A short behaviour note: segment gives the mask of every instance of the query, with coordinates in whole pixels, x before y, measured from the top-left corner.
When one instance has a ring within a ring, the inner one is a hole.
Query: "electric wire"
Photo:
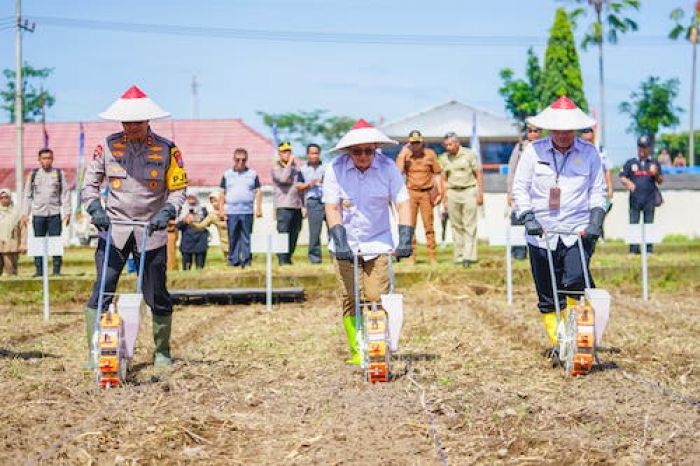
[[[210,37],[243,40],[262,41],[347,44],[366,45],[397,45],[444,46],[512,47],[535,44],[544,46],[547,40],[546,36],[506,35],[398,34],[358,33],[258,29],[247,29],[227,27],[201,26],[110,21],[46,16],[32,16],[32,20],[45,26],[63,28],[156,34],[198,37]],[[677,43],[663,36],[630,36],[629,41],[622,42],[617,46],[648,46],[661,45],[668,46]]]

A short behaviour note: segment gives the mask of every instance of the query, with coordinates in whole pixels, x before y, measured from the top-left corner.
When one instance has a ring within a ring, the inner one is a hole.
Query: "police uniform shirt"
[[[576,138],[572,147],[563,155],[554,147],[550,136],[533,142],[525,148],[517,167],[513,183],[512,193],[516,215],[520,216],[527,211],[533,211],[536,218],[545,230],[576,230],[585,228],[588,224],[590,216],[590,210],[596,207],[605,208],[606,200],[605,196],[606,190],[601,160],[597,150],[592,144]],[[543,248],[555,249],[560,238],[567,248],[576,242],[576,235],[551,235],[549,245],[544,238],[527,235],[527,243]],[[550,209],[550,190],[558,186],[560,190],[559,209]]]
[[[654,198],[653,194],[657,188],[654,172],[652,172],[652,166],[656,166],[656,173],[662,176],[661,166],[654,160],[649,157],[643,160],[637,157],[629,160],[625,163],[619,175],[628,179],[635,185],[635,190],[630,193],[630,199],[640,204],[644,204],[648,202],[653,202]]]
[[[47,170],[40,168],[36,170],[36,174],[32,183],[32,172],[27,176],[25,187],[25,201],[23,207],[23,213],[27,215],[40,216],[45,217],[57,215],[69,215],[71,212],[70,189],[65,178],[65,174],[63,171],[59,176],[59,170],[55,168]]]
[[[172,205],[179,211],[185,200],[185,191],[187,180],[180,151],[174,143],[154,133],[150,129],[144,142],[133,142],[128,140],[123,132],[113,134],[108,137],[96,148],[93,158],[86,171],[84,185],[81,195],[83,205],[87,207],[95,200],[100,200],[101,185],[106,182],[108,188],[105,209],[110,220],[148,222],[167,203]],[[114,246],[122,250],[133,231],[136,237],[136,244],[140,247],[144,227],[136,226],[112,225],[112,238]],[[147,251],[164,246],[167,242],[167,231],[154,231],[147,241]]]

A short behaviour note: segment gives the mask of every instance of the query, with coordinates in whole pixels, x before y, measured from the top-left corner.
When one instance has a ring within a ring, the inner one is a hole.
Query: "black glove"
[[[414,226],[406,225],[398,224],[399,234],[399,243],[395,251],[396,258],[404,258],[412,256],[412,243],[414,232]]]
[[[525,226],[526,234],[533,236],[542,236],[544,232],[542,225],[537,221],[535,217],[534,212],[530,211],[526,211],[520,216],[519,220],[521,224]]]
[[[353,253],[347,241],[346,231],[343,225],[338,224],[330,228],[330,235],[333,241],[335,250],[333,251],[337,260],[353,260]]]
[[[87,207],[87,211],[90,215],[92,219],[92,222],[99,231],[107,231],[110,226],[110,220],[100,202],[97,198]]]
[[[602,235],[603,222],[606,214],[604,208],[597,207],[592,209],[590,213],[590,217],[588,226],[584,229],[584,233],[583,238],[595,241]]]
[[[177,214],[177,210],[171,203],[167,203],[150,219],[149,226],[149,230],[151,234],[152,232],[165,229],[167,227],[169,220],[174,219]]]

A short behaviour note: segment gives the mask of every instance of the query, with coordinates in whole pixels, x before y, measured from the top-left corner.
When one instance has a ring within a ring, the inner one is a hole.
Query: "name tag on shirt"
[[[549,210],[559,210],[561,202],[561,189],[558,187],[551,187],[549,193]]]

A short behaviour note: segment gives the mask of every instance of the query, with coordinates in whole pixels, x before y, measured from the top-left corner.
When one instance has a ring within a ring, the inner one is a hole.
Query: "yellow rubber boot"
[[[556,346],[558,341],[557,334],[557,325],[558,327],[556,312],[550,312],[548,313],[542,314],[544,324],[547,335],[552,346]]]

